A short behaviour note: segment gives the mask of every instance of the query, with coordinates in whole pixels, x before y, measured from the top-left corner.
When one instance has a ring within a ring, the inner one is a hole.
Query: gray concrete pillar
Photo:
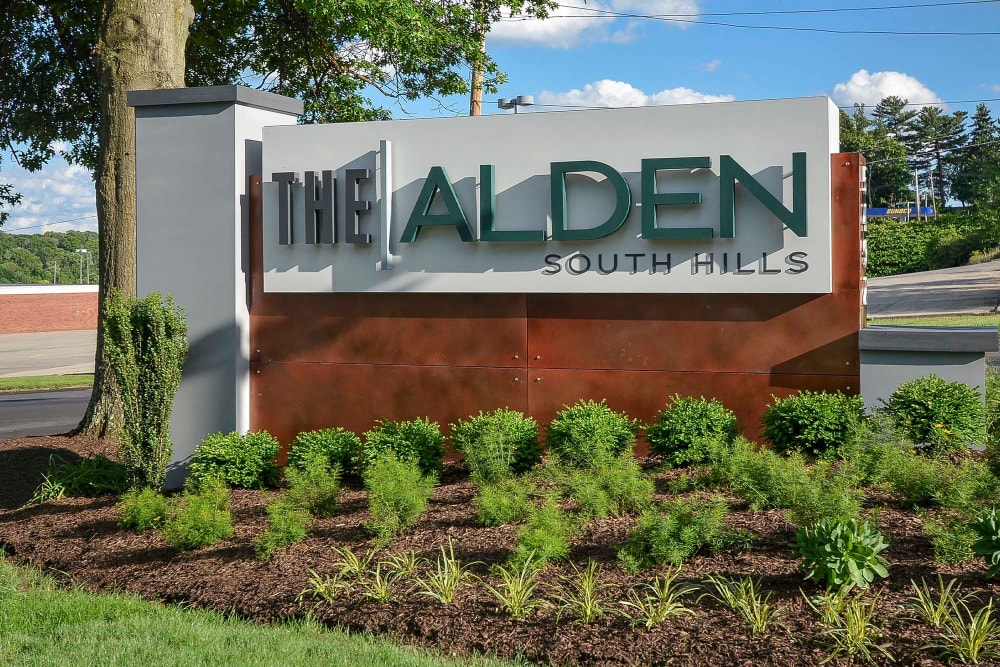
[[[186,473],[186,462],[202,438],[211,432],[249,429],[248,218],[247,175],[261,172],[261,133],[264,126],[294,124],[303,107],[300,101],[239,86],[206,87],[129,92],[128,101],[136,109],[137,215],[137,286],[140,297],[154,291],[171,294],[187,314],[190,350],[173,410],[171,430],[174,452],[168,475],[168,486],[180,486]]]

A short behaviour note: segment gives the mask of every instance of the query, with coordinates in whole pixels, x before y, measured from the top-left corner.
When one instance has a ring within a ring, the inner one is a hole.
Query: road
[[[91,391],[89,388],[28,392],[0,393],[0,440],[35,435],[50,435],[64,433],[74,428],[84,415]]]

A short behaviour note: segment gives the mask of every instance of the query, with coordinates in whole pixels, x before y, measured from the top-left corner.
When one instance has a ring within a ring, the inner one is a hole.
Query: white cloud
[[[566,49],[588,42],[603,42],[626,43],[639,38],[640,24],[639,20],[615,16],[614,13],[653,15],[697,15],[699,0],[591,0],[586,3],[572,3],[568,6],[562,5],[553,10],[547,19],[508,17],[493,25],[489,34],[491,44],[527,45]],[[665,21],[672,25],[683,28],[691,24],[683,22]]]
[[[983,87],[993,92],[1000,93],[1000,84],[995,84],[991,85],[984,85]]]
[[[714,72],[719,69],[723,61],[715,59],[702,65],[703,69],[708,72]]]
[[[605,79],[585,85],[582,89],[575,89],[565,92],[541,91],[537,100],[539,104],[563,106],[614,107],[631,107],[659,105],[733,101],[734,95],[713,95],[702,93],[683,87],[663,90],[659,92],[648,94],[626,82]]]
[[[97,218],[90,218],[96,213],[96,199],[94,183],[90,171],[78,165],[70,165],[57,155],[43,170],[33,174],[7,162],[8,169],[0,172],[0,183],[10,183],[22,197],[21,203],[9,209],[10,217],[1,229],[6,232],[42,233],[46,231],[66,231],[71,229],[97,231]],[[47,223],[70,220],[56,224]]]
[[[936,105],[942,102],[941,98],[924,84],[914,77],[900,72],[891,71],[870,73],[864,68],[853,74],[847,82],[839,83],[834,86],[831,96],[839,105],[848,106],[861,102],[870,107],[875,105],[885,97],[892,95],[925,105]]]

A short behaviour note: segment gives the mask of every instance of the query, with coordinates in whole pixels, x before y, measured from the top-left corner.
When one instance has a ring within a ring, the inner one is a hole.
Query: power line
[[[16,231],[27,229],[31,229],[78,221],[96,218],[97,214],[77,218],[44,223],[22,227],[18,227]]]
[[[714,17],[745,16],[790,15],[829,13],[860,12],[908,9],[935,8],[964,5],[997,4],[1000,0],[955,0],[950,2],[924,3],[844,8],[836,8],[754,11],[724,12],[669,13],[652,15],[635,15],[638,17],[659,19]],[[559,7],[612,15],[627,16],[627,14],[591,7],[587,7],[559,4]],[[555,15],[548,18],[559,18],[564,15]]]
[[[669,22],[758,30],[768,30],[849,35],[912,36],[1000,36],[999,31],[910,31],[888,30],[864,30],[765,25],[753,25],[675,17],[671,18],[667,15],[648,15],[569,5],[559,5],[564,8],[597,13],[598,17],[592,14],[574,15],[555,15],[548,18],[599,18],[603,16],[609,17],[654,20]],[[512,17],[504,20],[533,20],[528,17]]]
[[[579,110],[589,110],[612,109],[657,107],[664,106],[676,106],[677,104],[643,105],[633,106],[609,106],[587,105],[561,104],[547,104],[535,102],[534,107],[570,109]],[[980,99],[957,100],[947,101],[921,102],[907,102],[902,106],[919,106],[952,105],[993,102],[1000,102],[1000,98],[982,98]],[[853,105],[838,105],[839,109],[849,110],[857,108]],[[710,102],[691,102],[682,104],[687,104],[708,103]],[[865,109],[874,109],[874,106],[865,105]],[[741,100],[744,101],[753,101],[751,100]]]

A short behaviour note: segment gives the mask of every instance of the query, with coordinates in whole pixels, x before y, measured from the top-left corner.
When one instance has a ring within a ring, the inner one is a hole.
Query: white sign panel
[[[839,150],[837,107],[824,98],[476,117],[264,128],[264,290],[275,292],[778,293],[826,293],[831,291],[831,193],[830,154]]]

